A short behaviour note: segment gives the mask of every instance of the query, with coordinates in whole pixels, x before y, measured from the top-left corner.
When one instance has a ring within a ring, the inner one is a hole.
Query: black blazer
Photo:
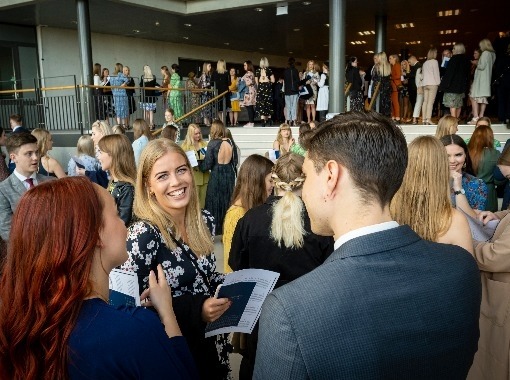
[[[466,92],[469,84],[470,66],[470,62],[465,54],[456,54],[451,57],[446,68],[444,76],[443,76],[438,90],[447,93],[452,93],[461,94]]]

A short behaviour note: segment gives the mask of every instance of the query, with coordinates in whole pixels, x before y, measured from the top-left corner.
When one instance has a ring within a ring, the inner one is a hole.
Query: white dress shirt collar
[[[387,230],[398,227],[400,225],[395,221],[388,221],[390,222],[385,222],[356,229],[349,232],[341,236],[335,241],[334,248],[336,250],[342,245],[348,241],[353,239],[359,237],[370,234]]]

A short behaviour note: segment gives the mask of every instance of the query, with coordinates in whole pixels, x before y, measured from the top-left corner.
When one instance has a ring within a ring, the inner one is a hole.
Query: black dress
[[[216,71],[214,71],[211,77],[211,84],[215,86],[217,90],[217,94],[219,95],[228,90],[230,85],[230,76],[228,72],[221,74]],[[228,93],[225,97],[226,104],[226,108],[230,108],[230,96]],[[223,111],[223,100],[218,101],[218,110],[219,112]]]
[[[255,76],[258,80],[257,96],[256,101],[256,112],[261,116],[271,116],[273,112],[272,87],[270,79],[273,74],[270,68],[265,68],[265,77],[266,78],[262,79],[264,73],[263,69],[258,68],[256,71]]]
[[[320,266],[333,251],[334,242],[332,237],[318,236],[311,232],[310,221],[306,209],[303,215],[305,234],[303,247],[298,249],[288,249],[283,246],[279,247],[270,237],[270,231],[272,220],[272,205],[282,197],[270,196],[264,204],[250,210],[239,220],[234,233],[228,262],[233,271],[250,268],[265,269],[281,273],[275,286],[277,288],[290,282]],[[240,371],[240,380],[252,378],[258,338],[258,322],[252,333],[248,335],[246,342],[247,346],[243,354]]]
[[[390,118],[391,114],[391,91],[392,93],[390,76],[382,76],[376,72],[373,77],[374,83],[380,82],[379,93],[379,113]]]
[[[226,164],[218,164],[218,155],[221,145],[224,140],[220,139],[216,139],[209,142],[205,158],[201,165],[200,170],[205,171],[209,170],[211,171],[206,194],[205,205],[205,209],[211,212],[216,222],[216,235],[222,235],[223,231],[223,223],[226,212],[230,204],[236,178],[236,168],[238,160],[236,146],[230,140],[226,140],[232,147],[233,152],[230,162]]]

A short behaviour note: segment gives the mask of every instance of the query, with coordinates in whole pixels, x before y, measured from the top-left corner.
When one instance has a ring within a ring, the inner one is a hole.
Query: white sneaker
[[[245,127],[254,127],[254,123],[248,123],[243,126]]]

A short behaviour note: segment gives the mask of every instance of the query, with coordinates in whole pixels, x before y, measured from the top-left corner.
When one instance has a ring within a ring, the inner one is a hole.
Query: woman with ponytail
[[[293,153],[289,153],[280,157],[272,171],[272,177],[274,184],[275,196],[270,195],[264,204],[248,210],[244,217],[240,219],[235,230],[229,257],[229,265],[234,270],[253,268],[270,270],[280,273],[275,289],[311,271],[323,263],[333,250],[333,238],[319,236],[312,233],[308,214],[301,197],[301,193],[304,177],[301,170],[304,160],[302,156]],[[240,371],[240,379],[252,379],[258,336],[258,323],[252,333],[247,336],[246,349],[243,353]]]

